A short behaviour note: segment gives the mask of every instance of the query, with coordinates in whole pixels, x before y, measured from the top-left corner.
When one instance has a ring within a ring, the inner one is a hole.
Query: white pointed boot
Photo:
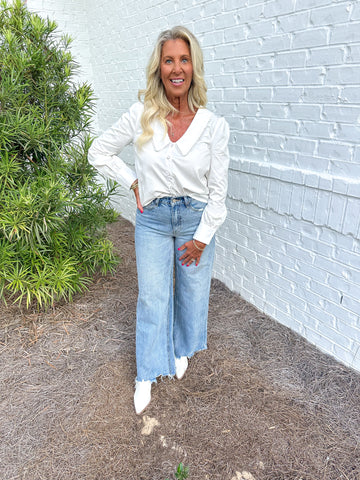
[[[188,358],[185,356],[183,356],[179,358],[175,358],[175,365],[176,375],[177,379],[181,380],[183,377],[188,367]]]
[[[139,415],[143,412],[150,402],[151,400],[151,381],[136,381],[135,391],[134,398],[134,403],[136,414]]]

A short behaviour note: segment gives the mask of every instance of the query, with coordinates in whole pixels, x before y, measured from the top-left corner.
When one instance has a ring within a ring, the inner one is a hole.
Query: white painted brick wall
[[[90,55],[87,18],[85,13],[85,9],[86,0],[27,0],[26,4],[29,10],[37,13],[41,16],[49,18],[56,21],[58,25],[58,31],[60,34],[64,33],[68,34],[73,38],[72,49],[73,54],[80,67],[77,73],[80,81],[88,81],[92,79],[92,73]]]
[[[88,46],[80,42],[80,58],[85,70],[91,74],[98,100],[97,117],[101,131],[113,123],[137,98],[137,90],[145,86],[145,66],[158,32],[176,24],[186,24],[198,37],[204,50],[210,109],[226,117],[231,127],[228,217],[218,234],[215,275],[262,311],[298,332],[321,349],[360,371],[360,80],[360,1],[353,0],[185,0],[181,2],[164,0],[109,0],[53,1],[29,0],[29,6],[40,5],[43,13],[50,11],[67,31],[79,33],[79,39],[88,38]],[[133,220],[134,202],[125,191],[118,206],[125,216]],[[132,164],[131,149],[124,153],[124,158]],[[83,34],[84,17],[89,30]]]

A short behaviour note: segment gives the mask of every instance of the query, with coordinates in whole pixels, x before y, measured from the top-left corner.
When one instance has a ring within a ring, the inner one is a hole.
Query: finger
[[[179,260],[184,262],[182,263],[186,263],[190,260],[196,260],[198,256],[197,252],[192,252],[188,250],[178,258],[180,259]]]
[[[184,251],[184,252],[179,258],[180,261],[186,259],[190,254],[190,252],[186,244],[184,244],[178,248],[178,251]]]
[[[139,194],[139,191],[137,187],[134,191],[134,192],[136,199],[137,207],[142,214],[143,212],[143,206],[142,206]]]
[[[192,257],[186,252],[180,257],[179,256],[179,261],[181,261],[182,265],[186,264],[187,263],[191,260]]]
[[[187,249],[179,258],[179,260],[184,260],[186,261],[190,259],[196,259],[197,255],[197,254],[193,252],[189,252]]]
[[[198,252],[198,253],[195,260],[195,266],[198,266],[202,255],[202,252]]]
[[[137,203],[137,208],[141,211],[139,212],[143,213],[143,207],[140,201],[138,202]]]
[[[194,263],[196,266],[199,262],[200,260],[201,259],[194,256],[190,256],[192,257],[188,257],[183,260],[182,265],[190,266],[190,265]]]

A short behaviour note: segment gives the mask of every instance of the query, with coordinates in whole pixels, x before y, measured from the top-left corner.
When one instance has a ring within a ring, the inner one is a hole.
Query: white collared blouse
[[[229,160],[228,146],[229,128],[224,118],[220,118],[205,108],[200,108],[183,136],[176,143],[171,141],[160,121],[153,121],[152,126],[154,133],[152,139],[140,148],[135,143],[142,132],[140,120],[144,104],[137,102],[110,128],[94,141],[90,149],[88,157],[89,161],[103,176],[112,178],[128,189],[138,177],[140,201],[144,207],[156,198],[189,196],[207,204],[203,212],[201,221],[194,235],[195,240],[208,244],[218,228],[226,218],[225,202],[227,189],[227,179]],[[135,149],[135,172],[118,157],[123,148],[132,143]]]

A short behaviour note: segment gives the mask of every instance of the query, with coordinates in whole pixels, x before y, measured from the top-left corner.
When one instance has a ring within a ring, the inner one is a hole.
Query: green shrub
[[[95,271],[107,272],[112,270],[117,262],[111,243],[106,236],[106,223],[115,219],[116,215],[110,204],[110,196],[114,193],[115,184],[100,185],[96,179],[96,171],[87,162],[87,153],[91,144],[90,125],[94,106],[93,91],[88,83],[76,84],[74,78],[78,67],[69,50],[71,38],[58,35],[56,23],[29,12],[21,0],[14,0],[11,4],[2,0],[0,15],[0,298],[4,300],[9,297],[15,302],[30,304],[33,300],[40,306],[47,306],[59,299],[71,299],[72,295],[85,289]]]
[[[178,480],[185,480],[188,478],[189,474],[189,467],[184,465],[183,463],[180,463],[177,468],[176,472],[175,473],[175,478]],[[167,478],[166,480],[168,480]]]

